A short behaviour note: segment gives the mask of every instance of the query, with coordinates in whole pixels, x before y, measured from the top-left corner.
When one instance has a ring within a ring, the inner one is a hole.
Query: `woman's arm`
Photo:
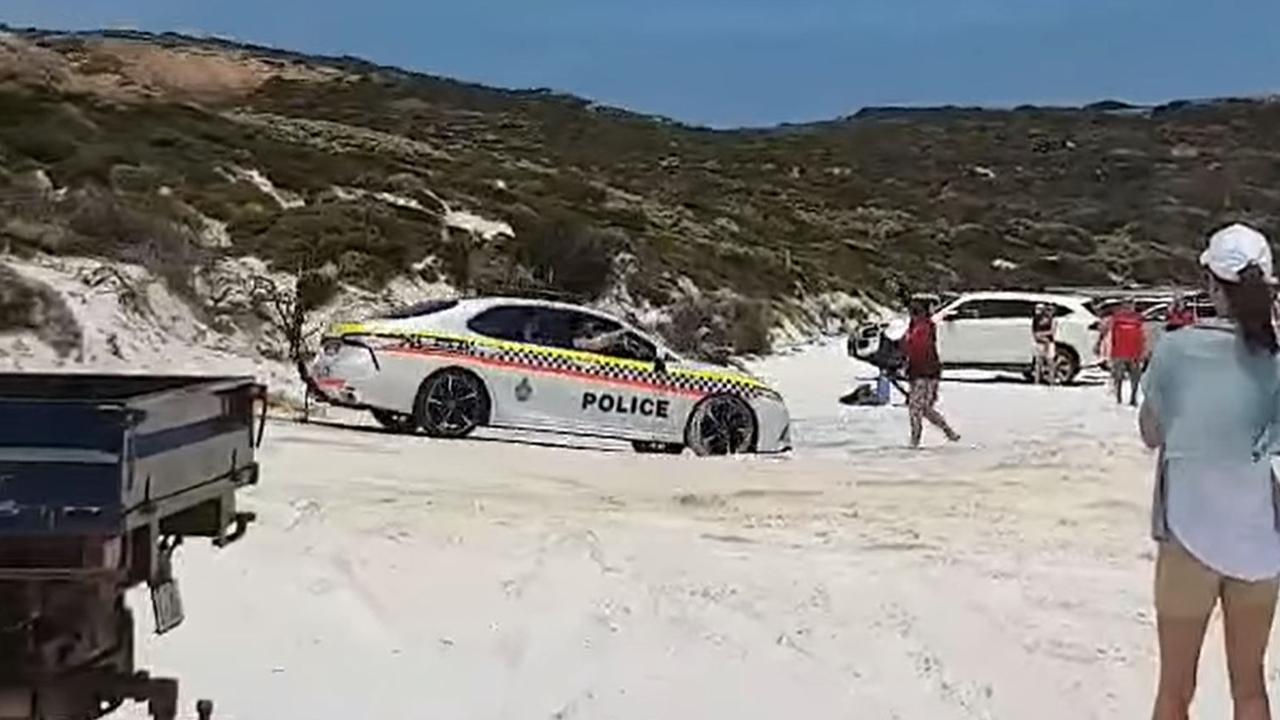
[[[1097,340],[1095,341],[1094,352],[1095,355],[1101,355],[1104,339],[1109,335],[1111,323],[1110,316],[1101,320],[1099,328]]]
[[[1159,448],[1164,443],[1163,432],[1155,408],[1151,402],[1144,400],[1139,414],[1139,428],[1141,437],[1145,445],[1151,449]]]
[[[1176,362],[1169,356],[1171,343],[1165,342],[1159,344],[1151,355],[1149,364],[1141,379],[1143,400],[1139,416],[1139,428],[1141,439],[1147,447],[1152,449],[1161,448],[1165,443],[1164,429],[1161,425],[1161,415],[1160,408],[1167,402],[1163,395],[1168,383],[1164,381],[1163,376],[1176,368]]]

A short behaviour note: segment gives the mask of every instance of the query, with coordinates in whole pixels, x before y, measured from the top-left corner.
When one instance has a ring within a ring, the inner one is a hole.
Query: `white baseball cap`
[[[1209,238],[1208,248],[1200,255],[1200,263],[1219,279],[1232,283],[1240,281],[1240,272],[1251,265],[1257,265],[1268,283],[1275,282],[1272,252],[1266,236],[1253,228],[1243,224],[1237,223],[1220,229]]]

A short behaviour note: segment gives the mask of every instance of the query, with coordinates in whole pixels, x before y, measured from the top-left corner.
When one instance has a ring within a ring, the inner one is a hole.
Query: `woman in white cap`
[[[1273,260],[1266,237],[1239,223],[1216,232],[1201,258],[1210,295],[1220,316],[1167,336],[1156,346],[1145,381],[1140,426],[1143,441],[1159,453],[1151,532],[1159,544],[1155,576],[1155,597],[1160,655],[1160,676],[1153,717],[1157,720],[1186,720],[1195,689],[1197,666],[1206,628],[1216,603],[1222,603],[1228,667],[1236,720],[1271,720],[1264,676],[1264,661],[1280,583],[1280,514],[1269,456],[1277,436],[1277,409],[1280,404],[1280,366],[1272,308]]]

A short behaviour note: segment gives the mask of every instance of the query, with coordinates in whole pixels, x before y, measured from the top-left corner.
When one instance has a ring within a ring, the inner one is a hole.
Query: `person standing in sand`
[[[1120,307],[1102,321],[1098,339],[1095,348],[1095,354],[1101,355],[1105,339],[1107,343],[1108,360],[1117,404],[1123,403],[1123,385],[1126,378],[1130,381],[1129,404],[1137,407],[1139,388],[1147,352],[1143,317],[1137,312],[1134,298],[1126,298]]]
[[[1195,324],[1197,320],[1194,309],[1182,293],[1178,291],[1172,300],[1168,309],[1165,326],[1166,332],[1172,332]]]
[[[1056,386],[1057,375],[1055,366],[1056,344],[1056,320],[1054,306],[1040,302],[1035,307],[1032,319],[1032,337],[1035,355],[1033,364],[1034,368],[1033,372],[1036,382]]]
[[[912,447],[919,447],[923,430],[923,421],[927,420],[943,431],[947,438],[954,443],[961,437],[951,428],[936,407],[941,374],[941,364],[936,345],[936,329],[930,315],[929,305],[923,299],[913,299],[910,306],[911,319],[903,341],[906,360],[906,373],[909,381],[908,404]]]
[[[1280,437],[1280,365],[1276,332],[1271,316],[1274,276],[1272,252],[1264,235],[1239,223],[1216,232],[1200,259],[1218,316],[1166,336],[1156,347],[1144,383],[1144,400],[1140,415],[1140,433],[1146,445],[1159,451],[1152,511],[1152,535],[1158,543],[1154,588],[1160,668],[1153,720],[1187,720],[1195,689],[1198,663],[1206,628],[1216,604],[1221,601],[1228,668],[1235,720],[1271,720],[1263,666],[1280,586],[1280,499],[1269,458]]]

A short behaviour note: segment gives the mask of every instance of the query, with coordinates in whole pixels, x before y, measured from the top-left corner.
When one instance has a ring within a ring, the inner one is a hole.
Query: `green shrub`
[[[54,164],[74,156],[77,151],[77,142],[75,136],[56,128],[18,127],[16,128],[0,128],[0,142],[19,154],[41,163]]]
[[[722,362],[731,354],[766,354],[771,350],[770,332],[774,319],[772,308],[765,302],[741,297],[729,291],[682,298],[671,307],[671,318],[669,323],[658,329],[675,349],[697,358],[714,362]]]
[[[361,200],[316,204],[288,211],[272,211],[256,216],[239,218],[229,228],[233,241],[240,251],[259,256],[286,271],[320,268],[331,263],[340,267],[346,280],[372,288],[380,287],[392,278],[407,271],[412,264],[439,250],[439,220],[411,211],[401,211],[374,200]]]
[[[532,271],[534,278],[547,287],[557,289],[579,299],[588,300],[598,297],[606,290],[611,277],[612,259],[620,248],[617,240],[599,229],[589,226],[581,217],[565,212],[560,212],[547,217],[519,217],[514,228],[516,233],[515,250],[518,261]]]
[[[313,310],[322,306],[337,295],[339,285],[334,274],[318,270],[307,270],[298,275],[297,286],[297,293],[298,301],[305,312]]]
[[[6,265],[0,264],[0,332],[29,331],[34,333],[63,358],[81,352],[83,343],[83,332],[65,301],[59,293],[41,283],[23,277]]]
[[[119,196],[97,187],[90,187],[76,193],[68,199],[68,225],[75,239],[65,247],[66,252],[117,259],[141,265],[165,281],[174,292],[185,297],[192,297],[192,271],[204,261],[206,253],[199,245],[195,233],[178,207],[170,199],[147,196]]]
[[[108,172],[109,184],[115,190],[128,193],[148,193],[156,191],[160,184],[161,179],[160,174],[155,168],[123,164],[119,164],[111,167]]]

